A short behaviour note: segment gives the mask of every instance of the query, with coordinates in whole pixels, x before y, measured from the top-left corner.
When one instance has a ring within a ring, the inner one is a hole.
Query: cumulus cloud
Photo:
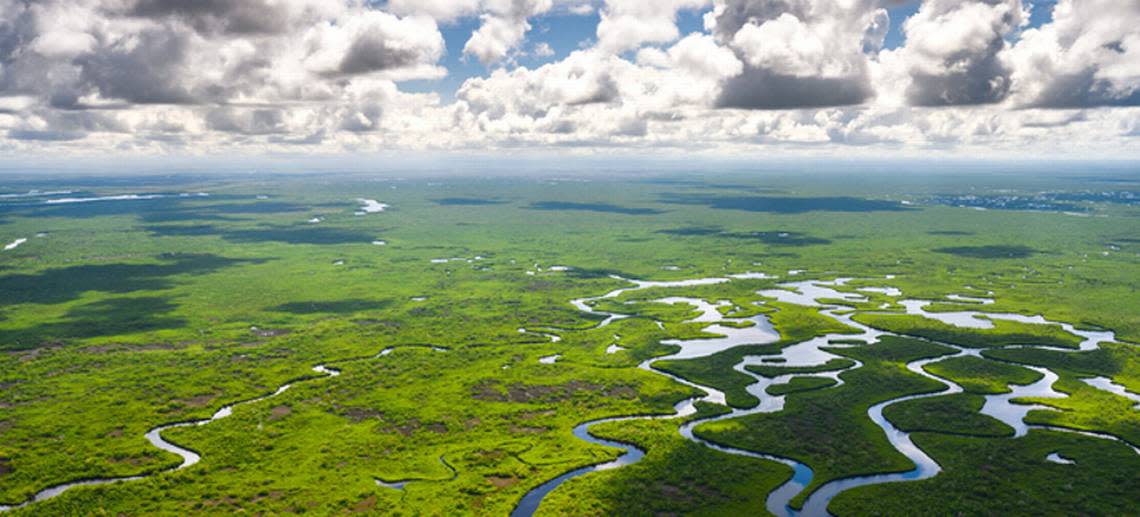
[[[167,104],[190,103],[205,99],[213,94],[221,95],[225,85],[216,85],[209,91],[192,92],[196,81],[188,81],[184,77],[192,43],[193,35],[170,26],[156,26],[142,31],[127,38],[109,41],[92,52],[79,54],[74,60],[79,69],[79,84],[75,85],[77,92],[89,87],[97,91],[100,96],[107,99],[117,99],[136,104]]]
[[[481,24],[464,46],[464,53],[475,56],[481,62],[489,65],[500,61],[507,57],[510,52],[518,47],[531,27],[529,20],[533,16],[549,11],[553,5],[553,0],[484,0],[485,13],[480,16]]]
[[[859,104],[872,96],[867,52],[881,46],[888,18],[887,12],[873,0],[852,0],[841,2],[826,0],[719,0],[705,22],[721,43],[732,48],[746,65],[741,74],[726,81],[717,105],[724,108],[779,109]]]
[[[0,0],[0,150],[36,154],[45,149],[157,152],[173,149],[274,151],[301,145],[314,152],[378,150],[611,148],[721,153],[754,152],[757,146],[806,153],[834,150],[974,149],[996,154],[1025,148],[1135,150],[1140,138],[1140,5],[1111,0],[1058,0],[1048,23],[1029,29],[1027,7],[1017,0],[921,0],[917,14],[906,20],[890,20],[886,8],[902,0],[391,0],[382,3],[357,0]],[[476,24],[470,35],[459,34],[463,55],[487,64],[450,95],[401,91],[403,81],[439,79],[449,72],[440,65],[447,51],[439,26],[458,28]],[[549,43],[559,42],[557,16],[597,14],[596,39],[557,59]],[[705,29],[682,35],[676,20],[685,12],[703,15]],[[906,41],[899,49],[882,49],[890,25],[900,26]],[[519,66],[522,56],[537,58],[541,65]],[[533,24],[542,28],[541,38],[528,39]]]
[[[555,55],[555,51],[548,43],[544,42],[540,42],[535,45],[531,53],[534,57],[541,58],[546,58],[551,57]]]
[[[306,42],[309,54],[305,60],[309,69],[325,74],[338,75],[351,75],[386,72],[397,76],[401,72],[411,71],[411,76],[433,76],[429,67],[443,55],[444,42],[433,19],[426,17],[399,17],[379,11],[367,11],[350,18],[342,24],[323,23],[311,29]]]
[[[299,18],[317,15],[328,8],[317,2],[302,0],[198,0],[194,1],[178,0],[129,0],[120,2],[108,2],[101,6],[103,10],[124,14],[130,17],[164,20],[176,20],[205,33],[260,34],[271,34],[286,31]]]
[[[375,99],[360,99],[350,94],[356,83],[439,77],[446,72],[436,64],[444,52],[444,42],[433,18],[422,16],[398,16],[348,0],[338,2],[318,0],[209,0],[197,3],[166,0],[47,0],[33,3],[7,0],[0,1],[0,98],[31,99],[22,107],[20,120],[10,132],[15,136],[49,138],[53,129],[68,137],[136,126],[145,133],[159,127],[161,132],[217,131],[255,136],[313,129],[300,127],[301,122],[320,121],[321,116],[291,121],[284,106],[297,103],[321,103],[337,107],[352,102],[374,104]],[[78,124],[50,111],[105,110],[99,117],[116,123]],[[181,109],[147,110],[150,106],[185,106]],[[233,107],[238,105],[259,105],[255,110]],[[377,113],[370,107],[361,113]]]
[[[1015,102],[1022,106],[1052,108],[1077,108],[1099,106],[1140,106],[1140,3],[1105,0],[1059,0],[1053,9],[1051,22],[1039,28],[1025,31],[1009,53],[1014,72],[1012,76]]]
[[[481,0],[388,0],[388,8],[392,13],[403,16],[410,15],[426,15],[442,23],[451,23],[463,17],[472,15],[478,12],[481,4]]]
[[[992,103],[1004,100],[1010,89],[1012,72],[1004,59],[1007,44],[1005,38],[1028,19],[1021,0],[924,0],[918,12],[905,22],[906,46],[900,50],[901,62],[907,69],[911,81],[905,96],[912,105],[925,106],[962,105]]]
[[[676,20],[677,12],[683,9],[695,9],[705,7],[710,0],[661,0],[650,2],[639,0],[606,0],[604,9],[600,12],[600,22],[597,28],[598,47],[608,52],[618,53],[637,48],[647,43],[666,43],[676,40],[679,36]]]

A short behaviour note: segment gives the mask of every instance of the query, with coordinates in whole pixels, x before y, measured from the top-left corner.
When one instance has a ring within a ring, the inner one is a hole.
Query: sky
[[[84,163],[88,160],[160,160],[167,157],[246,161],[323,157],[343,161],[475,156],[526,159],[625,157],[757,161],[793,158],[1134,159],[1140,155],[1140,1],[1120,0],[143,0],[0,0],[0,164]]]

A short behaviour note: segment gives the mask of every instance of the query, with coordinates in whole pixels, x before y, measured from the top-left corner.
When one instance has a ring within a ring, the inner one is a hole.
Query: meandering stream
[[[980,356],[980,350],[939,343],[954,350],[952,354],[913,361],[905,366],[910,371],[944,384],[943,391],[899,397],[869,407],[867,416],[884,431],[889,442],[916,465],[908,472],[867,475],[831,481],[815,489],[798,512],[788,504],[812,482],[813,472],[809,466],[789,458],[717,444],[695,435],[693,429],[704,423],[783,410],[785,397],[767,394],[768,386],[786,383],[794,377],[827,377],[837,382],[828,389],[843,385],[840,373],[863,366],[860,362],[841,370],[764,377],[747,370],[748,365],[768,364],[788,367],[821,365],[840,357],[823,349],[875,344],[886,333],[855,322],[848,307],[823,303],[819,300],[866,301],[862,295],[833,289],[852,279],[841,278],[831,281],[805,281],[780,284],[781,289],[759,291],[762,296],[793,304],[819,308],[819,312],[860,332],[856,334],[828,334],[785,347],[777,355],[745,356],[733,369],[755,379],[746,390],[761,402],[749,409],[734,408],[727,414],[682,422],[677,431],[686,439],[724,453],[779,462],[793,468],[793,477],[768,495],[766,509],[777,515],[828,515],[827,506],[836,495],[851,488],[889,482],[924,479],[937,475],[942,468],[911,441],[909,434],[898,429],[881,415],[885,408],[901,402],[962,392],[962,386],[923,370],[927,364],[967,355]],[[574,427],[573,436],[593,444],[624,450],[615,460],[574,469],[546,482],[527,493],[512,512],[512,517],[532,516],[547,495],[568,480],[593,472],[631,465],[645,457],[645,451],[631,444],[595,437],[589,430],[600,423],[641,419],[685,419],[697,413],[696,402],[726,405],[725,393],[654,368],[656,361],[700,358],[744,345],[775,343],[781,338],[764,315],[742,318],[725,318],[718,310],[723,304],[694,298],[672,297],[650,301],[662,303],[686,303],[696,306],[701,314],[689,321],[710,323],[706,330],[721,337],[662,341],[680,348],[676,353],[642,362],[638,367],[705,393],[677,403],[672,414],[613,417],[585,422]],[[206,419],[168,423],[150,429],[144,436],[153,446],[181,457],[181,464],[152,474],[79,480],[44,488],[22,504],[0,507],[2,512],[58,496],[71,488],[131,481],[191,467],[202,459],[197,452],[163,439],[162,432],[173,428],[205,425],[232,415],[234,408],[276,397],[298,383],[339,376],[340,371],[324,363],[311,368],[317,375],[295,379],[262,396],[228,404]],[[1018,438],[1032,429],[1054,430],[1121,442],[1140,454],[1140,448],[1113,435],[1052,426],[1026,425],[1023,419],[1031,409],[1051,409],[1042,405],[1012,404],[1014,398],[1062,398],[1067,395],[1052,390],[1058,375],[1047,369],[1025,365],[1043,375],[1041,380],[1025,386],[1010,385],[1010,393],[987,396],[982,412],[1013,427]],[[992,319],[1058,326],[1082,339],[1079,351],[1091,350],[1116,339],[1111,331],[1085,331],[1038,316],[970,311],[932,313],[925,310],[931,300],[901,300],[906,312],[969,328],[992,328]],[[728,282],[736,278],[772,278],[759,272],[739,275],[668,282],[625,280],[634,284],[596,297],[572,300],[572,305],[581,311],[603,318],[594,328],[604,327],[629,315],[598,310],[591,304],[637,290],[712,285]],[[1135,395],[1104,378],[1085,379],[1090,386],[1138,400]],[[863,288],[859,291],[901,296],[899,290]],[[551,333],[519,329],[558,342],[561,338]],[[400,490],[407,481],[376,482]],[[718,325],[722,322],[745,323],[753,323],[746,327]],[[559,355],[543,357],[543,363],[555,364]],[[371,359],[389,355],[393,348],[385,348]],[[1034,347],[1069,352],[1076,350],[1045,347]],[[1047,460],[1060,462],[1063,458],[1051,456]]]
[[[964,391],[960,385],[925,371],[925,365],[961,356],[980,356],[981,351],[940,342],[954,353],[906,363],[907,370],[943,384],[946,388],[936,392],[903,396],[872,405],[867,416],[882,429],[892,446],[916,465],[907,472],[875,474],[834,480],[819,486],[805,501],[801,511],[788,504],[810,484],[814,474],[808,466],[792,459],[713,443],[694,434],[693,429],[703,423],[783,410],[784,397],[768,395],[767,387],[787,382],[794,377],[828,377],[838,382],[827,389],[842,385],[841,373],[862,366],[861,362],[842,370],[805,374],[788,374],[769,379],[748,371],[746,365],[816,366],[838,357],[820,347],[846,347],[831,342],[874,344],[884,335],[898,335],[880,331],[854,321],[850,308],[819,302],[824,299],[857,302],[867,301],[863,295],[833,289],[853,279],[841,278],[831,281],[805,281],[780,284],[781,289],[759,291],[760,295],[788,303],[820,308],[820,313],[861,332],[857,334],[835,334],[818,337],[783,348],[778,356],[746,356],[733,369],[756,380],[746,390],[760,401],[753,409],[735,409],[724,415],[687,421],[679,426],[679,433],[687,439],[724,453],[779,462],[793,468],[793,477],[768,495],[766,506],[772,514],[784,516],[825,516],[831,500],[841,492],[860,486],[930,478],[941,472],[941,466],[913,443],[908,435],[883,417],[883,410],[891,405],[918,399],[950,395]],[[662,341],[682,348],[676,353],[640,363],[639,367],[702,391],[706,394],[679,402],[672,415],[647,415],[607,418],[578,424],[573,435],[592,444],[625,449],[616,460],[572,470],[546,482],[526,494],[514,510],[511,517],[532,516],[546,495],[570,479],[598,471],[626,466],[640,461],[646,453],[635,445],[594,437],[589,428],[600,423],[638,419],[684,419],[696,413],[695,402],[701,401],[725,405],[725,394],[652,367],[659,360],[702,357],[743,345],[771,343],[779,339],[764,316],[752,317],[761,334],[743,335],[740,329],[714,324],[725,319],[716,311],[717,305],[704,300],[675,297],[653,301],[668,303],[686,302],[698,307],[702,315],[689,321],[715,323],[706,329],[725,337]],[[998,419],[1015,429],[1015,437],[1023,436],[1030,428],[1069,432],[1121,442],[1140,454],[1138,447],[1112,435],[1058,427],[1024,424],[1024,416],[1033,409],[1052,409],[1038,404],[1013,404],[1015,398],[1059,398],[1067,396],[1051,388],[1059,376],[1046,368],[1021,365],[1042,373],[1043,378],[1027,386],[1010,385],[1010,393],[987,396],[982,413]],[[1083,339],[1077,350],[1041,346],[1037,348],[1069,352],[1093,350],[1116,339],[1111,331],[1083,331],[1069,324],[1050,321],[1041,316],[971,311],[931,313],[925,307],[935,302],[924,300],[901,300],[906,312],[966,328],[993,328],[992,320],[1005,320],[1031,324],[1056,325]],[[711,285],[731,281],[731,276],[672,282],[652,282],[629,280],[634,286],[612,291],[598,297],[578,299],[571,302],[578,310],[604,318],[595,328],[603,327],[629,315],[597,310],[591,304],[597,301],[616,298],[627,292],[655,287],[677,287]],[[1105,378],[1084,381],[1097,388],[1115,392],[1123,391]],[[949,300],[987,306],[993,300],[954,295]],[[903,294],[895,288],[860,288],[861,292],[875,292],[894,297]]]
[[[224,405],[212,414],[209,418],[196,420],[174,422],[160,425],[149,430],[144,435],[148,442],[160,449],[180,456],[182,460],[179,465],[149,474],[115,477],[105,477],[76,480],[52,486],[39,491],[33,497],[22,503],[15,505],[0,505],[0,513],[25,507],[31,504],[51,499],[75,487],[104,485],[139,480],[159,474],[178,471],[198,463],[201,459],[200,454],[192,450],[164,439],[162,433],[167,430],[180,427],[201,426],[232,416],[234,408],[259,402],[279,396],[298,383],[307,382],[339,376],[341,371],[326,364],[318,364],[311,369],[318,375],[296,378],[282,385],[269,394]],[[370,357],[337,361],[338,363],[365,359],[372,359],[389,355],[394,349],[389,347]],[[435,351],[447,351],[443,348],[424,345]]]
[[[204,425],[231,416],[235,407],[258,402],[275,397],[286,391],[295,383],[340,375],[340,371],[322,364],[311,368],[321,376],[295,379],[282,385],[270,394],[240,401],[223,406],[206,419],[176,422],[161,425],[148,430],[144,436],[155,447],[182,457],[181,464],[153,474],[131,476],[96,478],[68,482],[46,488],[38,492],[29,500],[17,505],[11,506],[0,505],[0,511],[8,511],[53,498],[72,488],[80,486],[96,486],[138,480],[157,474],[178,471],[198,463],[202,458],[197,452],[168,441],[162,437],[162,432],[174,428]]]

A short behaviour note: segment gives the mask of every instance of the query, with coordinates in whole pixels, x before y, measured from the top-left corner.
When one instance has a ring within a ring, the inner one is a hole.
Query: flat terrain
[[[283,513],[429,515],[509,515],[530,491],[565,473],[623,457],[623,449],[597,443],[607,439],[645,455],[628,465],[572,476],[544,496],[537,515],[780,514],[814,504],[835,480],[915,469],[915,456],[902,452],[887,431],[895,428],[940,470],[922,480],[851,487],[822,504],[836,515],[897,515],[922,507],[951,514],[1127,514],[1140,507],[1140,348],[1140,175],[1115,169],[1060,174],[844,174],[799,173],[543,177],[536,178],[290,175],[76,178],[42,176],[0,177],[0,501],[14,515]],[[119,479],[113,482],[36,494],[68,482]],[[654,416],[593,424],[584,440],[574,427],[596,419]],[[972,313],[948,323],[929,316]],[[868,414],[882,404],[883,424]]]

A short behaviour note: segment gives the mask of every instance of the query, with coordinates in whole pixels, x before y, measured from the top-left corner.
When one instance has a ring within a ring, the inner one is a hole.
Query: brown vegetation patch
[[[189,398],[181,399],[174,399],[173,402],[189,408],[201,408],[209,406],[211,402],[217,398],[217,395],[213,394],[204,394]]]
[[[624,385],[622,386],[616,386],[607,390],[605,394],[610,397],[622,399],[633,399],[637,397],[638,393],[633,387]]]
[[[659,486],[659,492],[662,497],[670,501],[681,504],[690,503],[693,499],[691,495],[685,492],[682,488],[673,485],[663,484]]]
[[[537,280],[529,283],[523,288],[527,291],[530,292],[549,291],[559,287],[559,284],[545,280]]]
[[[551,410],[542,410],[540,411],[527,411],[519,413],[516,416],[517,419],[528,420],[532,420],[536,418],[540,418],[551,417],[555,415],[557,411]]]
[[[366,326],[382,326],[388,328],[397,329],[401,327],[401,323],[394,321],[371,319],[356,319],[351,321],[357,325]]]
[[[52,351],[63,347],[65,343],[58,341],[42,343],[39,347],[30,350],[8,351],[7,353],[15,356],[20,362],[27,362],[39,358],[43,353]]]
[[[149,458],[134,456],[120,457],[116,456],[109,459],[109,462],[117,464],[127,464],[133,467],[138,467],[147,463],[149,463]]]
[[[578,380],[574,380],[560,385],[530,385],[519,383],[511,384],[505,388],[505,394],[499,382],[495,380],[484,380],[472,388],[472,397],[481,400],[504,402],[555,402],[567,400],[582,392],[596,393],[608,397],[627,399],[636,398],[637,392],[633,387],[626,385],[621,385],[610,387]]]
[[[125,344],[127,343],[113,343],[109,344],[91,346],[81,349],[82,352],[94,354],[105,354],[115,352],[130,351],[173,350],[179,348],[175,345],[170,343]]]
[[[494,449],[490,450],[482,450],[476,451],[472,454],[483,461],[490,460],[499,460],[507,456],[507,451],[500,449]]]
[[[215,507],[223,505],[232,506],[236,506],[239,502],[235,497],[227,495],[221,498],[204,500],[203,502],[204,506]]]
[[[374,511],[377,503],[377,499],[375,495],[372,495],[354,505],[352,509],[352,513],[370,513]]]
[[[513,434],[540,434],[545,433],[548,429],[544,427],[528,426],[519,426],[515,425],[510,427],[510,432]]]
[[[489,476],[485,479],[492,485],[499,489],[510,487],[518,483],[519,479],[513,476],[508,477],[494,476]]]
[[[275,500],[281,499],[284,493],[280,490],[272,490],[274,491],[262,492],[258,494],[258,495],[251,499],[251,503],[256,503],[266,499]]]
[[[271,414],[268,420],[277,420],[283,418],[291,413],[291,407],[286,405],[280,405],[271,409]]]
[[[413,418],[402,424],[398,425],[388,425],[382,431],[387,433],[396,432],[406,437],[410,437],[417,431],[423,427],[419,420],[417,418]]]
[[[366,420],[382,420],[385,414],[381,411],[370,408],[359,407],[337,408],[339,414],[347,418],[354,423],[359,423]]]

